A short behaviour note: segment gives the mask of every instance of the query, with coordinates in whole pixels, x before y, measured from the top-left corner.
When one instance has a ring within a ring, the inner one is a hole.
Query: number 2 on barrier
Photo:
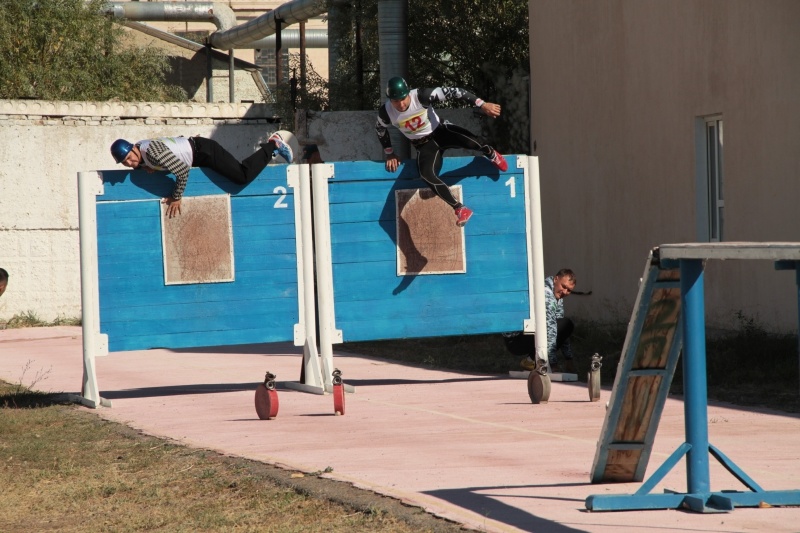
[[[276,201],[273,207],[277,209],[280,208],[288,208],[288,204],[286,202],[287,191],[285,187],[281,186],[278,186],[273,189],[273,193],[281,195]]]

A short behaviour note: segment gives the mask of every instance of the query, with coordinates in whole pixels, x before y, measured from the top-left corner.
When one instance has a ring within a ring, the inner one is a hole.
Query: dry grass
[[[376,532],[460,531],[459,527],[388,498],[315,476],[295,477],[299,474],[260,463],[181,446],[138,433],[124,426],[103,420],[87,410],[60,402],[58,396],[30,392],[0,381],[0,531],[90,531],[123,532],[143,531]]]
[[[38,315],[31,310],[16,314],[6,321],[0,320],[0,329],[8,329],[32,327],[65,326],[81,326],[81,317],[71,317],[60,316],[50,322],[40,319]]]

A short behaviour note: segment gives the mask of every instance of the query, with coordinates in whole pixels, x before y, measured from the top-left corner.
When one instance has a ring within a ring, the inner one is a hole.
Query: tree
[[[461,86],[472,90],[489,100],[497,99],[497,87],[494,77],[488,73],[508,78],[517,70],[529,71],[528,2],[520,0],[453,0],[449,2],[426,2],[419,0],[409,0],[409,82],[417,86]]]
[[[351,0],[352,3],[344,3],[332,0],[329,3],[329,14],[333,11],[337,14],[328,19],[329,42],[336,47],[337,63],[329,66],[329,86],[331,107],[337,111],[374,109],[380,102],[380,86],[378,31],[378,0]]]
[[[324,111],[329,109],[328,98],[328,89],[326,81],[317,73],[310,60],[306,59],[306,74],[305,87],[300,79],[301,65],[301,58],[299,54],[289,53],[288,58],[288,66],[291,76],[289,85],[281,84],[273,91],[275,110],[277,114],[281,119],[281,126],[293,130],[297,127],[294,121],[295,111],[299,109],[305,110]]]
[[[170,68],[166,55],[158,49],[135,48],[124,45],[124,31],[121,26],[108,18],[102,12],[103,0],[3,0],[0,4],[0,80],[0,98],[12,99],[27,98],[54,100],[180,101],[187,98],[182,88],[166,84],[165,77]]]

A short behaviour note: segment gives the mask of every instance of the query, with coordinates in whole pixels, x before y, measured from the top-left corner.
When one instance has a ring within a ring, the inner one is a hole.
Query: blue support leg
[[[683,363],[685,428],[687,441],[691,447],[687,453],[687,485],[689,493],[701,494],[710,492],[708,452],[707,400],[705,328],[704,309],[703,264],[702,260],[680,260],[681,282],[681,292],[683,304],[682,314],[684,331],[684,342]]]

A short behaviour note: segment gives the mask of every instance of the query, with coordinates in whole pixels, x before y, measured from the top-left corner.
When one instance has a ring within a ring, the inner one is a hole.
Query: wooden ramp
[[[683,337],[680,325],[681,294],[679,265],[674,261],[667,269],[662,265],[656,248],[649,253],[629,326],[591,473],[592,483],[642,481],[646,470],[657,428],[681,350]]]

